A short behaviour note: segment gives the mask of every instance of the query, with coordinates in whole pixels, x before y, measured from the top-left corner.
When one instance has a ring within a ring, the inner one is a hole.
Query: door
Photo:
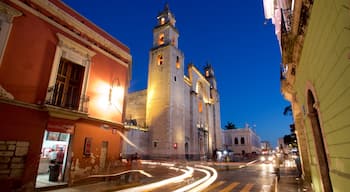
[[[106,166],[106,162],[108,149],[108,141],[102,141],[101,149],[100,160],[100,168],[101,170],[105,170]]]

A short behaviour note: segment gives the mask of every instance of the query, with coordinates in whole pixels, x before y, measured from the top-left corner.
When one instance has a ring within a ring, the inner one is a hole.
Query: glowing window
[[[159,46],[160,45],[164,44],[164,35],[162,32],[159,36],[158,41]]]
[[[162,55],[158,55],[157,62],[158,65],[162,65],[163,63],[163,56]]]
[[[209,72],[210,71],[206,70],[205,75],[207,77],[209,77]]]
[[[203,109],[202,102],[200,100],[198,103],[198,112],[201,113],[202,113]]]
[[[160,24],[162,25],[165,24],[165,18],[163,16],[160,20]]]
[[[181,65],[180,66],[180,61],[179,56],[177,56],[176,61],[176,68],[179,69],[180,69]]]

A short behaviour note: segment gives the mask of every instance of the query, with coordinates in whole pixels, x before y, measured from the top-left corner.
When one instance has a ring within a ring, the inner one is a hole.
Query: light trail
[[[207,169],[213,172],[213,175],[208,179],[204,182],[191,190],[188,192],[196,192],[201,191],[207,187],[211,184],[217,179],[218,175],[217,171],[214,168],[206,166],[200,165],[195,165],[195,167],[199,167],[202,168]]]
[[[172,183],[180,181],[192,176],[194,171],[194,168],[187,166],[186,168],[189,170],[179,169],[179,170],[185,173],[181,175],[174,177],[157,182],[136,187],[124,189],[125,190],[119,190],[119,192],[129,192],[131,191],[136,192],[140,192],[150,190]]]
[[[127,170],[129,171],[125,171],[112,174],[95,175],[91,175],[87,177],[89,178],[93,178],[106,177],[110,177],[117,176],[128,173],[133,172],[138,172],[148,177],[152,177],[152,175],[148,173],[143,170]]]
[[[122,133],[118,130],[117,131],[117,132],[127,143],[141,152],[145,152],[133,143]]]
[[[197,181],[183,187],[174,191],[175,192],[182,192],[187,191],[202,183],[210,178],[210,172],[204,169],[201,169],[195,168],[195,170],[203,172],[207,175],[206,176],[199,180],[197,180]]]

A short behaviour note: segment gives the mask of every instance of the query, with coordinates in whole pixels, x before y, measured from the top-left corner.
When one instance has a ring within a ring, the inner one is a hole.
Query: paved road
[[[249,166],[243,168],[239,168],[234,170],[224,171],[219,171],[217,180],[210,186],[203,192],[263,192],[270,192],[274,178],[273,169],[272,165],[267,165],[259,163],[256,163]]]
[[[262,164],[258,162],[247,166],[241,166],[246,164],[244,163],[230,163],[229,166],[222,164],[207,164],[217,169],[218,171],[218,178],[209,186],[203,192],[270,192],[270,189],[273,182],[274,175],[272,166]],[[142,185],[146,183],[151,183],[157,180],[167,179],[167,178],[176,176],[180,174],[179,172],[173,171],[155,166],[154,168],[148,166],[147,171],[157,177],[148,178],[144,178],[140,180],[141,183],[137,182],[133,184],[133,182],[127,185],[120,183],[109,182],[105,183],[105,182],[81,186],[56,190],[55,191],[70,192],[105,191],[116,191],[124,188],[128,188],[132,191],[131,189],[136,186]],[[145,191],[160,192],[174,191],[199,179],[204,177],[204,174],[197,171],[193,173],[193,178],[178,182],[169,184],[158,188]]]
[[[272,165],[262,164],[259,162],[247,166],[239,168],[239,166],[229,167],[227,171],[224,166],[214,166],[219,170],[218,177],[215,182],[214,182],[202,192],[271,192],[271,189],[274,177]],[[171,184],[164,187],[158,188],[150,191],[155,192],[160,192],[173,191],[185,185],[203,177],[203,175],[196,173],[193,180],[186,180],[183,182]]]

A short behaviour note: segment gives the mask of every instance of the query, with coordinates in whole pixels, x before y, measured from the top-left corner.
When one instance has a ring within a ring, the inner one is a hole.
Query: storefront
[[[64,177],[67,167],[66,168],[68,158],[69,146],[74,129],[75,126],[73,121],[70,121],[58,119],[54,119],[50,118],[48,122],[47,127],[44,134],[41,151],[40,161],[37,174],[36,184],[36,188],[47,187],[49,186],[66,184],[67,178]]]

